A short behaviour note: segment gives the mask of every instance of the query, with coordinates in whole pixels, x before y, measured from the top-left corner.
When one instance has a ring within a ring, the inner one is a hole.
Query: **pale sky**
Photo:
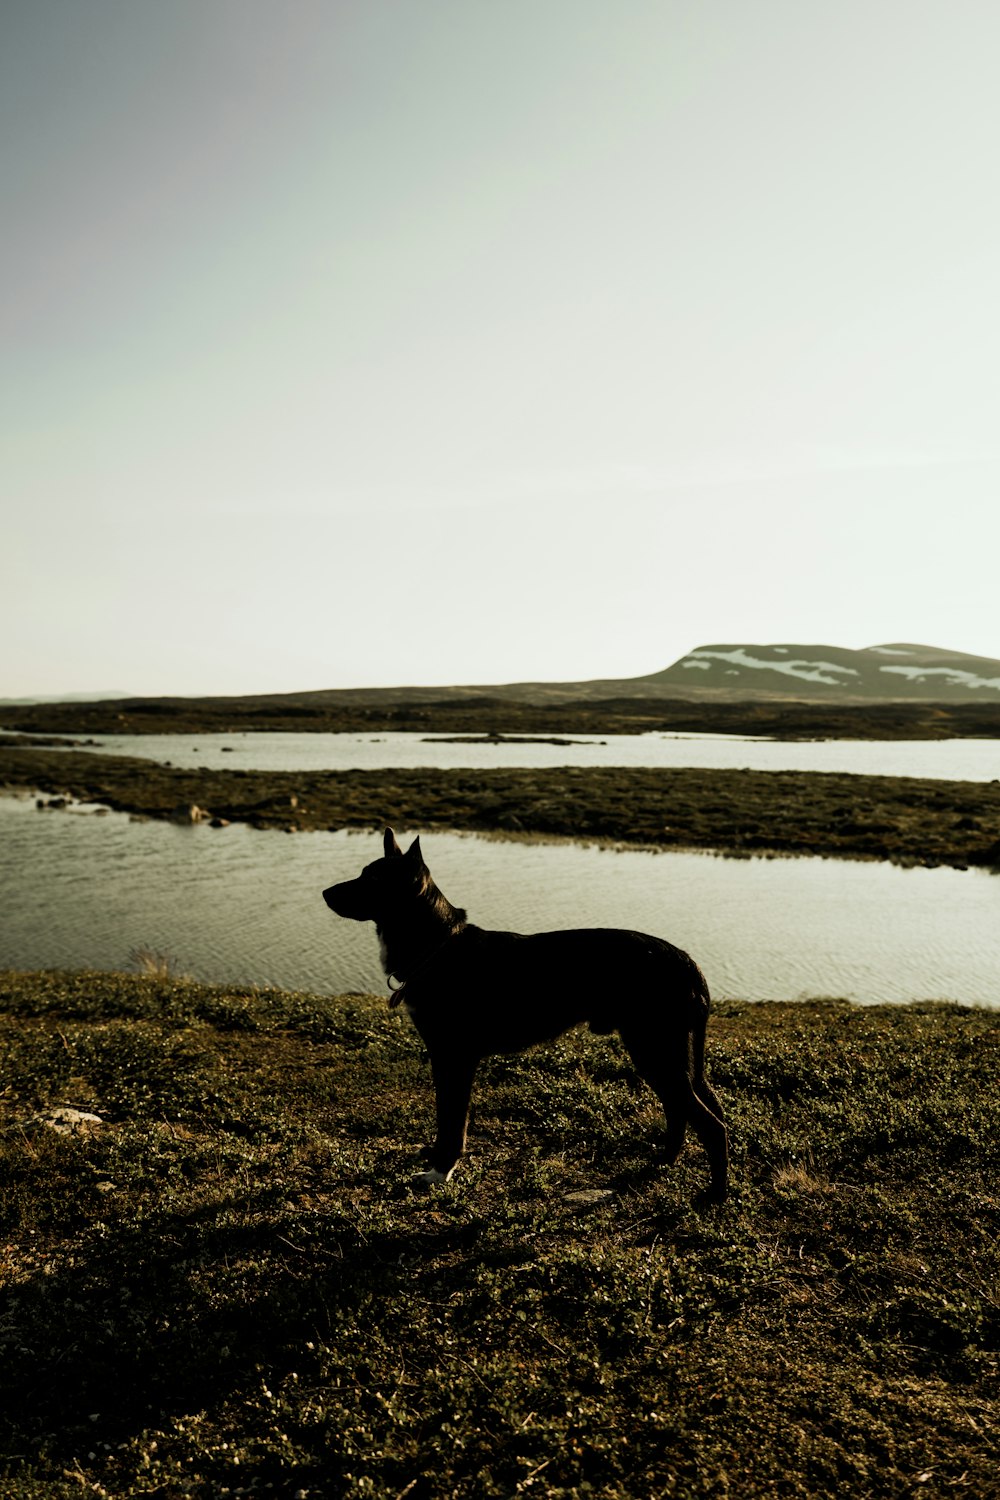
[[[651,673],[705,642],[930,643],[1000,658],[1000,88],[1000,7],[995,0],[176,0],[0,0],[0,639],[0,696],[117,689],[138,693],[233,693],[369,685],[571,679]]]

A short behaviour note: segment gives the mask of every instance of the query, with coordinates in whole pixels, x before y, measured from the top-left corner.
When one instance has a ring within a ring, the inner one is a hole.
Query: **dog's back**
[[[518,1051],[584,1023],[602,1035],[631,1024],[661,1032],[664,1040],[706,1024],[709,1005],[708,989],[700,969],[686,953],[661,939],[643,933],[619,929],[587,928],[528,934],[487,930],[468,923],[445,947],[426,975],[417,974],[405,987],[406,1004],[415,1021],[442,1030],[453,1027],[483,1055]]]

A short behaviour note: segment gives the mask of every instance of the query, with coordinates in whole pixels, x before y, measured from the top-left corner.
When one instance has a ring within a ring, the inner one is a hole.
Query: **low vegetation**
[[[844,738],[859,739],[935,739],[955,737],[1000,738],[1000,702],[935,703],[920,701],[855,702],[786,700],[764,696],[741,702],[705,694],[696,698],[572,695],[573,684],[497,689],[494,696],[459,688],[449,690],[405,689],[347,690],[286,695],[204,698],[144,698],[62,704],[0,705],[0,725],[26,733],[91,735],[246,731],[339,732],[398,731],[476,734],[630,734],[653,731],[763,735],[784,739]]]
[[[734,1194],[721,1210],[696,1204],[705,1162],[692,1144],[672,1170],[658,1162],[659,1115],[614,1040],[577,1033],[536,1053],[483,1066],[468,1159],[452,1185],[421,1193],[408,1185],[432,1106],[426,1067],[412,1029],[381,1000],[200,987],[156,964],[148,974],[0,974],[0,1280],[0,1490],[12,1500],[269,1494],[315,1500],[632,1496],[996,1496],[999,1240],[995,1106],[1000,1078],[996,1014],[953,1005],[863,1009],[840,1003],[720,1006],[710,1032],[710,1070],[730,1113]],[[95,1119],[45,1118],[57,1106],[70,1106]]]
[[[243,821],[262,828],[309,829],[373,828],[385,825],[557,836],[668,848],[718,848],[730,852],[877,858],[912,864],[1000,867],[1000,780],[988,783],[772,771],[628,768],[480,770],[393,769],[376,771],[282,772],[183,770],[136,758],[0,746],[0,786],[95,802],[148,817]]]

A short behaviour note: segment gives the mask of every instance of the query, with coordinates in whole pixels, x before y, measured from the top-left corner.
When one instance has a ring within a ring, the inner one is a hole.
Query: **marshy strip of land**
[[[496,696],[457,690],[436,700],[417,689],[340,691],[252,697],[188,698],[143,698],[62,704],[0,705],[0,727],[30,734],[148,734],[271,731],[276,732],[406,732],[495,735],[637,734],[646,732],[717,733],[791,739],[937,739],[957,737],[1000,738],[1000,703],[936,703],[921,701],[854,702],[759,699],[740,701],[635,696],[576,700],[556,696],[544,702],[527,701],[512,688]]]
[[[709,1071],[728,1112],[734,1193],[721,1209],[696,1205],[704,1161],[690,1143],[673,1169],[658,1159],[663,1119],[616,1040],[578,1032],[526,1056],[491,1060],[480,1071],[469,1154],[452,1184],[422,1194],[409,1186],[433,1113],[427,1066],[413,1030],[380,1000],[205,987],[165,975],[0,974],[0,1477],[8,1500],[65,1500],[76,1494],[214,1497],[250,1493],[500,1500],[511,1495],[775,1497],[995,1495],[1000,1261],[1000,1164],[994,1110],[1000,1079],[996,1013],[953,1006],[719,1005],[709,1031]],[[92,1118],[72,1125],[52,1109],[69,1105]]]
[[[237,820],[259,828],[304,829],[378,828],[389,822],[405,829],[434,828],[579,839],[663,848],[719,849],[732,854],[775,853],[887,859],[904,864],[1000,867],[1000,784],[837,774],[735,770],[608,768],[485,770],[390,769],[313,772],[186,770],[134,758],[0,746],[0,787],[94,802],[149,818]]]

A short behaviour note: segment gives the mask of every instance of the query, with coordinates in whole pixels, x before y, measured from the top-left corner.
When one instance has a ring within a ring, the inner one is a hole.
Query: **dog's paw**
[[[454,1168],[449,1169],[447,1173],[442,1173],[435,1168],[431,1167],[417,1174],[415,1181],[417,1185],[429,1187],[433,1185],[446,1183],[451,1180]]]
[[[711,1210],[721,1208],[729,1198],[729,1191],[726,1186],[718,1185],[712,1185],[694,1194],[693,1206],[700,1210]]]

